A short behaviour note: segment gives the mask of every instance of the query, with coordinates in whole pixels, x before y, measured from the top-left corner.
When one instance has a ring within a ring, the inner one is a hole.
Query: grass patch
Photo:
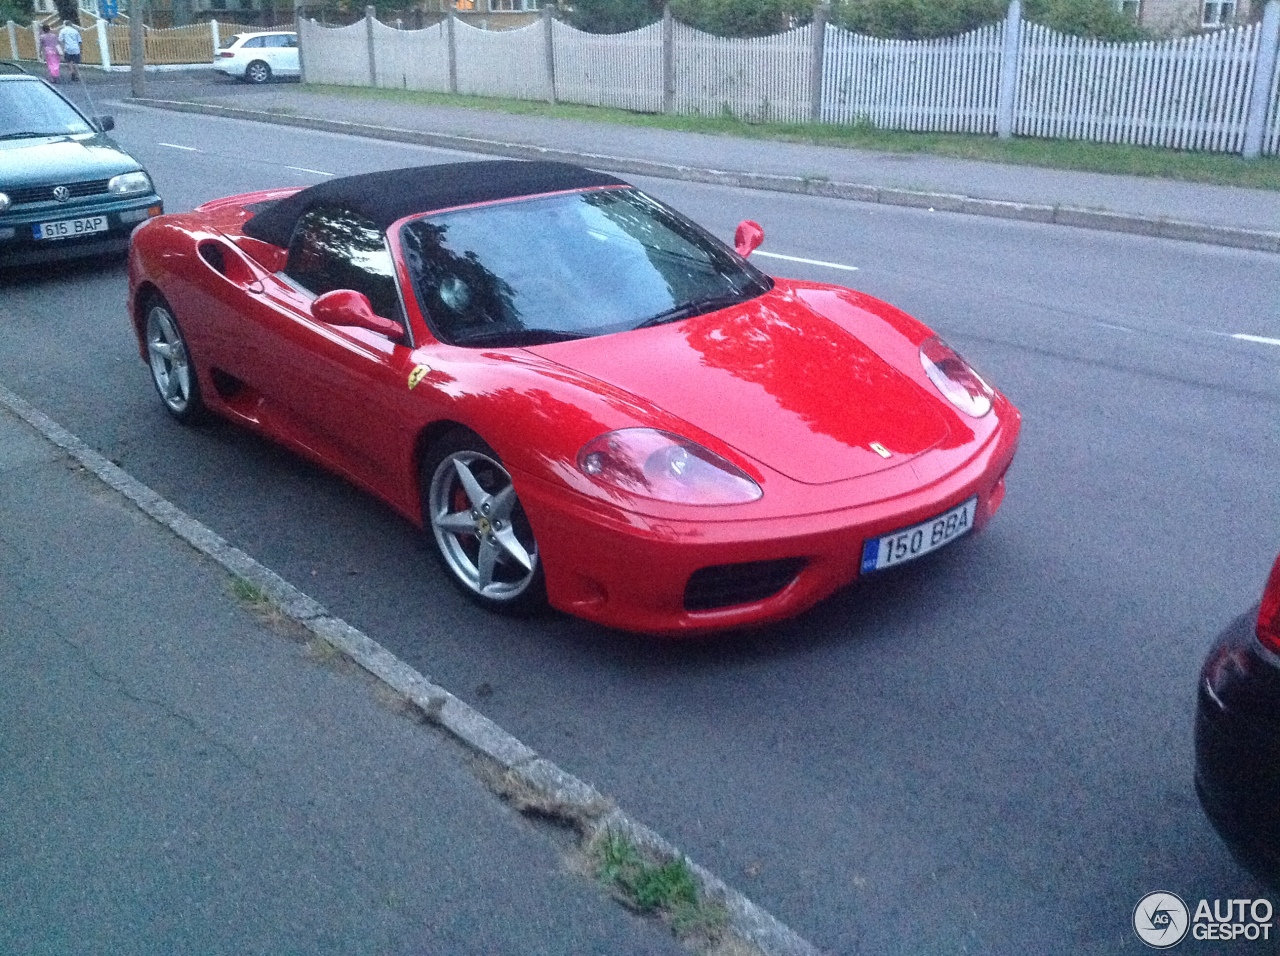
[[[730,115],[684,116],[641,113],[618,109],[488,97],[308,84],[302,91],[418,106],[447,106],[512,114],[788,142],[907,154],[922,154],[1069,170],[1122,174],[1274,190],[1280,190],[1280,157],[1246,161],[1238,156],[1090,142],[1023,138],[1001,141],[993,136],[880,130],[866,124],[750,123]]]
[[[238,600],[248,605],[255,611],[264,611],[273,604],[263,588],[250,580],[238,576],[232,578],[231,589],[233,596]]]
[[[588,852],[595,864],[597,877],[627,906],[639,912],[660,915],[679,936],[717,937],[727,922],[727,912],[722,905],[703,898],[693,874],[685,860],[655,861],[625,835],[606,829],[593,840]]]

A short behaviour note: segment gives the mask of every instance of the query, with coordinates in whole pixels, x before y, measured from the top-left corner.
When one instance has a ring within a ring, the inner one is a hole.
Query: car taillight
[[[220,51],[218,55],[221,58],[231,58],[234,56],[234,52],[230,51]]]
[[[1280,653],[1280,557],[1278,557],[1272,569],[1262,597],[1261,606],[1256,628],[1257,637],[1264,646],[1276,653]]]

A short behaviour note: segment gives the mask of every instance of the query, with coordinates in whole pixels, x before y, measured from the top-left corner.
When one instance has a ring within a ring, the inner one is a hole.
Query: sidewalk
[[[571,872],[555,839],[515,814],[472,775],[459,748],[433,729],[402,715],[364,672],[260,616],[232,597],[229,574],[141,512],[7,411],[0,407],[0,884],[0,951],[8,956],[94,953],[307,954],[548,954],[673,954],[685,952],[660,924],[634,917],[585,876]]]
[[[801,182],[772,184],[794,191],[835,194],[875,201],[1170,236],[1280,251],[1280,192],[1117,175],[1067,171],[913,154],[896,154],[756,140],[599,123],[531,117],[458,107],[401,105],[373,98],[315,93],[290,82],[255,88],[206,75],[195,76],[176,74],[148,79],[147,99],[206,104],[218,108],[270,113],[277,122],[308,126],[308,119],[380,128],[392,139],[425,135],[483,140],[497,148],[478,150],[511,154],[501,144],[558,151],[604,169],[602,156],[670,167],[757,177],[739,183],[769,187],[768,176]],[[1204,234],[1147,227],[1165,221],[1211,226]],[[1260,241],[1232,241],[1231,235],[1214,235],[1212,229],[1235,230],[1261,237]],[[118,98],[128,97],[128,85],[113,77],[106,81]],[[1111,216],[1064,215],[1063,210],[1104,211]],[[857,189],[836,191],[831,184],[844,184],[880,194],[861,195]],[[978,201],[964,206],[962,196]],[[632,163],[632,174],[644,170]]]

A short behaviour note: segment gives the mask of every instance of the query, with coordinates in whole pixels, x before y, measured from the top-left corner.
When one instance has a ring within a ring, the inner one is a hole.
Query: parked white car
[[[265,83],[274,77],[296,77],[300,75],[298,40],[296,32],[273,32],[238,33],[228,38],[223,44],[213,62],[214,68],[219,72],[255,84]]]

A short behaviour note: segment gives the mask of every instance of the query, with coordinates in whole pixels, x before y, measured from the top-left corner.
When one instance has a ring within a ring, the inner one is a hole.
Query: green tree
[[[813,5],[809,0],[671,0],[672,14],[681,21],[705,32],[726,37],[746,37],[771,35],[784,31],[792,25],[807,22],[812,19]]]
[[[574,28],[593,33],[619,33],[638,29],[662,18],[662,0],[574,0],[566,19]]]
[[[0,24],[10,21],[20,24],[26,24],[31,21],[33,9],[30,0],[0,0]]]

